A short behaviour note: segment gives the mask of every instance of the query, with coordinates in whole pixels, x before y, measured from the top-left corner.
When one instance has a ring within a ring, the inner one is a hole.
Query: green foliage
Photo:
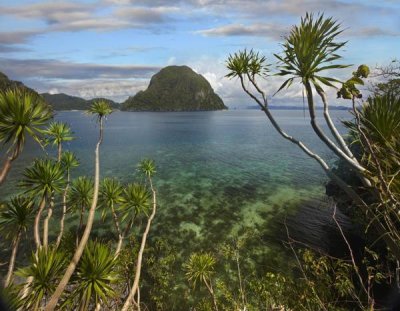
[[[143,159],[138,165],[138,170],[143,174],[148,177],[152,177],[156,172],[156,168],[154,160],[150,159]]]
[[[104,219],[109,209],[122,202],[122,198],[123,188],[121,184],[117,179],[113,178],[104,178],[100,184],[99,195],[99,206],[102,210],[102,218]]]
[[[135,96],[128,98],[122,105],[122,110],[139,111],[185,111],[208,110],[216,110],[227,109],[222,100],[213,90],[208,81],[200,74],[196,74],[193,70],[186,66],[169,66],[162,69],[152,77],[147,90],[138,92]]]
[[[15,196],[10,199],[11,202],[0,205],[0,229],[4,237],[10,238],[15,238],[18,232],[26,232],[31,224],[33,220],[34,214],[34,201],[32,198],[23,196]]]
[[[321,83],[326,86],[335,87],[332,82],[341,82],[336,79],[319,75],[323,71],[348,67],[348,65],[336,64],[330,64],[342,57],[336,52],[343,47],[347,42],[336,42],[336,38],[342,31],[339,24],[331,18],[326,18],[321,14],[315,18],[313,14],[307,13],[305,17],[301,19],[300,26],[293,26],[289,35],[283,44],[283,55],[274,54],[281,63],[280,68],[279,76],[292,76],[283,83],[279,89],[278,92],[284,88],[289,87],[295,78],[300,78],[303,84],[311,82],[317,90],[322,90]]]
[[[82,98],[61,93],[59,94],[55,94],[43,93],[41,95],[48,104],[52,106],[54,110],[87,110],[94,102],[99,101],[106,101],[112,108],[117,109],[119,108],[119,104],[109,99],[101,98],[96,98],[88,100]]]
[[[61,154],[61,163],[62,167],[66,170],[70,170],[72,168],[77,167],[79,166],[79,162],[76,156],[73,152],[69,151],[66,151]]]
[[[16,89],[0,93],[0,142],[10,143],[21,151],[24,145],[27,134],[39,142],[40,138],[39,135],[43,133],[43,127],[53,115],[51,109],[40,97],[30,93]]]
[[[65,184],[64,176],[64,172],[60,163],[54,161],[49,159],[38,159],[34,161],[33,166],[26,168],[23,174],[23,179],[20,185],[28,190],[25,191],[34,195],[41,194],[49,194],[53,192],[61,192]]]
[[[80,176],[72,181],[71,186],[68,193],[68,200],[69,204],[73,209],[78,210],[84,210],[89,207],[93,198],[94,184],[93,179],[89,177],[85,176]]]
[[[137,183],[131,183],[126,185],[123,192],[121,200],[121,204],[119,209],[122,214],[122,220],[126,220],[133,221],[138,216],[142,214],[148,215],[149,210],[150,206],[150,193],[148,189],[144,185]]]
[[[231,78],[243,76],[249,76],[253,78],[256,76],[266,77],[269,72],[269,66],[266,62],[266,57],[259,54],[259,53],[252,50],[248,51],[245,49],[244,51],[240,51],[229,56],[227,61],[226,66],[229,72],[225,77]]]
[[[214,257],[211,253],[195,253],[190,256],[188,261],[183,265],[187,279],[195,288],[198,283],[209,282],[214,272],[216,261]]]
[[[358,71],[353,72],[353,75],[350,79],[343,83],[341,88],[337,93],[337,97],[345,99],[362,98],[362,95],[360,91],[357,87],[357,85],[364,85],[364,81],[360,78],[367,78],[369,74],[369,67],[365,65],[360,65],[357,70]]]
[[[63,252],[53,249],[40,248],[37,252],[37,254],[32,254],[30,266],[20,269],[15,273],[19,276],[26,278],[32,277],[33,278],[31,282],[27,281],[21,285],[21,287],[26,286],[30,292],[23,301],[24,309],[34,310],[38,310],[43,299],[54,292],[59,280],[62,276],[67,264],[67,258]]]
[[[106,117],[114,111],[112,109],[108,102],[101,100],[100,101],[96,101],[91,105],[87,111],[88,114],[93,114],[97,116],[99,122],[103,117]]]
[[[91,304],[101,303],[101,305],[108,305],[108,300],[116,296],[116,292],[113,286],[119,279],[118,271],[116,268],[116,261],[110,247],[107,245],[99,242],[89,241],[86,247],[83,255],[80,261],[76,272],[72,278],[72,283],[75,288],[66,302],[70,307],[74,306],[79,306],[79,310],[87,310]]]
[[[73,140],[74,138],[71,131],[70,127],[65,123],[56,121],[58,122],[51,122],[48,126],[44,133],[46,135],[46,139],[52,144],[56,146],[64,142]]]

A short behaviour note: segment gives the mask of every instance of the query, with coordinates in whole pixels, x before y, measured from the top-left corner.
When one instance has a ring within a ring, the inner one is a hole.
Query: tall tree
[[[58,248],[61,242],[64,232],[64,223],[67,211],[67,196],[70,186],[70,172],[71,168],[79,166],[79,162],[74,154],[74,153],[67,151],[68,152],[63,152],[61,158],[61,164],[66,173],[67,176],[66,185],[63,192],[62,202],[63,206],[62,215],[60,221],[60,231],[56,241],[56,247]]]
[[[127,298],[121,311],[127,311],[135,296],[139,291],[139,285],[142,266],[142,261],[148,235],[150,230],[151,224],[155,216],[156,212],[157,203],[156,196],[156,192],[153,186],[152,177],[155,174],[156,170],[154,161],[150,159],[143,159],[138,166],[139,171],[140,171],[147,177],[150,188],[152,192],[152,212],[147,221],[146,227],[142,237],[140,248],[138,253],[135,274],[134,282]]]
[[[95,163],[94,186],[94,190],[93,197],[85,229],[79,244],[76,249],[72,259],[66,271],[52,296],[51,297],[45,308],[46,311],[54,310],[56,307],[59,299],[66,287],[70,278],[72,275],[83,253],[85,247],[89,238],[93,223],[98,199],[100,176],[100,159],[99,154],[100,150],[100,146],[103,140],[103,126],[104,120],[108,115],[112,113],[112,110],[108,103],[104,101],[95,102],[89,109],[87,113],[96,115],[99,126],[99,138],[95,150]]]
[[[65,142],[70,141],[74,139],[72,132],[70,128],[66,123],[60,122],[51,122],[48,126],[44,133],[46,136],[46,140],[47,140],[53,145],[57,146],[57,160],[61,162],[62,150],[62,143]]]
[[[206,287],[212,299],[214,310],[218,311],[218,306],[216,296],[212,284],[212,276],[214,272],[216,261],[214,257],[209,253],[193,253],[190,257],[187,263],[184,264],[184,268],[186,271],[186,276],[188,281],[192,283],[194,288],[199,283],[203,283]]]
[[[94,188],[94,183],[92,179],[86,176],[81,176],[76,179],[72,181],[71,187],[68,196],[68,202],[71,208],[79,213],[79,224],[76,230],[76,244],[79,245],[79,236],[82,230],[84,216],[91,204],[93,196]]]
[[[295,79],[300,79],[306,91],[311,126],[321,141],[331,149],[337,156],[345,161],[356,172],[366,188],[372,185],[367,175],[367,170],[355,157],[335,127],[329,114],[328,103],[325,92],[322,86],[334,87],[334,83],[339,81],[333,78],[322,76],[321,72],[330,69],[337,69],[347,67],[347,65],[335,64],[330,63],[342,58],[337,53],[338,49],[344,46],[345,42],[338,42],[336,37],[342,32],[338,23],[331,18],[326,18],[322,15],[316,18],[311,14],[306,14],[306,17],[301,19],[301,25],[293,27],[283,46],[283,55],[275,55],[281,62],[279,75],[289,77],[278,90],[279,91],[291,85]],[[330,178],[365,212],[369,212],[368,205],[354,189],[333,172],[329,165],[321,156],[310,149],[306,144],[285,132],[274,118],[269,109],[267,96],[257,82],[257,77],[264,77],[268,75],[269,66],[266,62],[266,58],[252,51],[245,51],[229,56],[227,66],[230,71],[227,76],[231,78],[238,77],[243,90],[257,103],[280,135],[299,147],[310,157],[316,160]],[[315,105],[313,97],[313,87],[321,98],[324,105],[324,116],[326,123],[336,143],[326,135],[318,124],[315,111]],[[400,260],[400,248],[394,236],[389,236],[380,222],[372,223],[376,229],[383,237],[387,245],[395,256]]]
[[[4,287],[6,287],[10,284],[15,264],[16,257],[20,241],[22,237],[22,234],[26,232],[33,219],[33,208],[34,202],[31,197],[16,196],[11,198],[10,202],[1,206],[0,217],[0,224],[2,233],[6,237],[12,237],[12,250],[7,274],[4,280]]]
[[[43,130],[42,128],[53,115],[51,108],[44,102],[42,98],[32,93],[22,91],[18,89],[9,90],[4,93],[0,93],[0,143],[9,144],[4,163],[0,173],[0,185],[4,182],[12,166],[12,162],[16,160],[22,151],[25,143],[26,137],[28,135],[38,142],[40,142],[39,136]]]
[[[111,212],[114,223],[115,228],[117,232],[118,238],[118,242],[115,254],[117,257],[123,244],[123,233],[120,226],[120,220],[116,210],[118,204],[122,203],[122,196],[123,188],[121,184],[117,179],[113,178],[104,178],[100,186],[99,204],[102,209],[102,213],[103,219],[107,213]]]
[[[41,247],[42,245],[39,232],[40,222],[42,213],[46,206],[46,202],[50,199],[47,216],[44,222],[43,241],[43,245],[47,248],[48,240],[48,223],[52,214],[53,205],[52,202],[53,193],[62,191],[65,183],[63,170],[60,163],[54,161],[49,159],[39,159],[34,162],[32,166],[26,169],[23,174],[23,179],[21,183],[22,187],[27,188],[26,192],[40,197],[40,203],[35,217],[34,226],[34,238],[37,249]]]

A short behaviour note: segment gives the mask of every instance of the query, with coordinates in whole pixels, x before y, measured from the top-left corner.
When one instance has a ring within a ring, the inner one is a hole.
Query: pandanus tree
[[[74,153],[67,151],[68,152],[63,152],[61,156],[61,164],[63,168],[66,173],[67,178],[66,181],[66,185],[63,192],[62,204],[63,206],[62,215],[60,221],[60,231],[56,241],[56,246],[57,248],[60,244],[64,233],[64,223],[67,211],[67,196],[70,186],[70,170],[75,167],[79,166],[79,162]]]
[[[147,178],[152,194],[152,212],[148,218],[145,230],[143,234],[137,258],[134,281],[129,294],[123,306],[122,311],[127,311],[139,290],[139,285],[142,266],[143,255],[151,225],[156,213],[157,202],[156,197],[156,192],[153,185],[152,178],[156,171],[156,169],[154,161],[150,159],[145,159],[140,162],[138,166],[138,170]],[[140,301],[138,301],[138,305],[140,305]]]
[[[216,262],[215,258],[209,253],[195,253],[190,256],[188,261],[184,265],[185,273],[188,280],[195,288],[199,282],[205,285],[212,299],[214,310],[218,311],[218,306],[215,293],[212,284],[212,275],[213,277]]]
[[[81,232],[83,225],[83,219],[85,214],[89,208],[91,204],[93,196],[94,187],[94,183],[92,179],[86,176],[81,176],[76,179],[72,181],[71,187],[68,194],[68,203],[71,208],[79,213],[79,224],[76,230],[76,241],[78,246],[79,240],[79,236]]]
[[[337,52],[346,42],[338,42],[337,37],[342,31],[339,24],[331,18],[325,18],[322,14],[316,18],[311,14],[307,14],[301,21],[300,26],[294,26],[283,44],[283,53],[276,56],[280,62],[278,76],[290,76],[277,91],[291,86],[295,79],[299,79],[305,89],[306,93],[311,126],[321,141],[331,149],[337,156],[345,161],[358,175],[360,179],[366,187],[370,187],[371,182],[368,178],[366,168],[356,159],[335,127],[329,114],[327,97],[323,87],[335,87],[334,83],[340,81],[320,74],[324,71],[349,67],[345,65],[334,63],[342,57]],[[359,206],[368,213],[368,206],[353,188],[336,175],[325,160],[301,141],[285,132],[270,112],[267,95],[257,82],[258,78],[269,76],[269,66],[265,57],[253,51],[244,50],[229,56],[227,63],[228,72],[227,77],[232,78],[239,78],[243,90],[258,104],[273,126],[283,138],[295,144],[310,157],[316,160],[330,178]],[[317,123],[313,93],[314,88],[324,104],[324,117],[327,125],[335,141],[331,140],[323,131]],[[387,245],[395,256],[400,260],[400,245],[396,242],[396,238],[388,234],[380,222],[375,222],[374,225],[378,233],[382,235]],[[370,220],[374,218],[373,214],[369,216]]]
[[[26,283],[24,285],[27,289],[28,293],[22,300],[24,306],[23,310],[42,310],[41,305],[42,307],[43,300],[47,298],[54,290],[67,264],[66,258],[66,254],[58,250],[49,248],[48,249],[42,248],[37,251],[38,252],[32,254],[30,265],[26,267],[19,269],[16,274],[27,279]]]
[[[46,130],[44,132],[47,141],[51,144],[57,147],[57,160],[61,162],[62,152],[62,143],[65,142],[70,141],[74,139],[72,132],[70,128],[66,123],[60,122],[51,122],[48,126]]]
[[[90,309],[101,310],[101,307],[105,305],[108,306],[111,299],[117,295],[113,286],[119,280],[118,269],[116,268],[117,262],[109,246],[102,243],[89,241],[80,261],[75,273],[72,277],[72,284],[74,285],[74,289],[67,301],[69,307],[72,307],[77,310],[86,310]]]
[[[1,205],[0,216],[0,226],[3,237],[12,238],[12,249],[7,274],[4,280],[4,287],[7,287],[11,282],[15,264],[18,249],[23,233],[25,233],[33,220],[34,214],[34,201],[30,197],[16,196],[11,198],[9,203]]]
[[[42,213],[46,205],[46,202],[50,199],[48,209],[48,213],[44,221],[43,236],[43,246],[47,248],[48,242],[48,226],[53,210],[53,203],[52,199],[55,192],[61,192],[65,183],[63,170],[60,163],[54,161],[49,159],[39,159],[34,162],[32,166],[26,169],[23,174],[23,179],[21,183],[22,187],[26,188],[26,192],[33,196],[35,195],[40,197],[39,200],[40,201],[34,222],[34,238],[37,250],[42,246],[39,232]]]
[[[118,242],[115,255],[118,256],[123,242],[123,234],[121,230],[120,224],[120,220],[116,209],[122,201],[122,196],[123,188],[121,184],[117,179],[113,178],[104,178],[100,186],[99,202],[102,209],[102,216],[104,219],[108,212],[111,212],[114,223],[114,225],[118,235]]]
[[[31,136],[35,141],[40,142],[40,135],[43,131],[43,127],[53,115],[51,108],[39,96],[29,92],[25,92],[21,90],[16,89],[14,90],[9,90],[3,93],[0,92],[0,142],[3,142],[8,148],[5,154],[5,159],[0,172],[0,185],[4,182],[11,168],[12,164],[19,156],[23,149],[27,136]]]
[[[100,175],[100,159],[99,154],[100,150],[100,146],[103,140],[103,134],[104,120],[108,115],[112,113],[112,109],[108,103],[104,101],[97,101],[92,104],[88,111],[88,113],[96,116],[97,121],[99,124],[99,138],[95,150],[95,163],[94,186],[93,197],[89,211],[85,229],[71,261],[66,271],[56,289],[45,308],[46,311],[53,310],[56,308],[58,301],[65,289],[83,253],[85,247],[88,241],[94,220],[95,213],[97,205],[99,189]]]

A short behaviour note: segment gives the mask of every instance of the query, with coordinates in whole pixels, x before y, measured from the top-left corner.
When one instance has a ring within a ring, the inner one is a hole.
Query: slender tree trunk
[[[75,270],[76,267],[83,253],[85,247],[88,241],[94,220],[95,213],[97,205],[99,189],[100,171],[100,161],[99,156],[100,146],[102,142],[103,138],[103,118],[101,117],[99,121],[100,123],[100,137],[95,149],[95,168],[94,189],[93,198],[90,210],[89,211],[87,222],[84,232],[78,246],[70,263],[65,273],[52,296],[47,304],[44,309],[46,311],[51,311],[55,309],[57,305],[59,299],[66,287],[70,278]]]
[[[51,196],[49,204],[47,216],[44,221],[43,228],[43,245],[47,250],[48,244],[48,231],[49,221],[52,215],[54,206],[54,193],[52,193]]]
[[[64,228],[64,223],[66,215],[67,207],[66,200],[70,182],[70,176],[69,169],[67,169],[67,184],[65,190],[64,188],[63,197],[63,211],[62,216],[60,222],[60,231],[56,241],[56,248],[58,248],[61,242],[62,236],[63,238]]]
[[[135,220],[131,219],[126,226],[124,231],[121,236],[118,242],[118,244],[115,253],[115,258],[118,257],[119,254],[122,248],[123,244],[123,242],[125,238],[128,234],[132,227],[134,221]]]
[[[309,82],[305,82],[306,93],[307,97],[310,116],[310,123],[314,131],[320,139],[321,141],[339,157],[343,159],[353,168],[360,173],[363,173],[367,170],[359,164],[354,161],[344,152],[339,148],[324,134],[322,130],[318,125],[316,121],[315,109],[314,104],[313,95],[311,86]]]
[[[0,185],[2,185],[6,178],[11,168],[12,164],[13,161],[18,157],[20,152],[20,148],[19,147],[15,147],[11,155],[9,156],[7,155],[5,160],[4,161],[3,166],[0,172]]]
[[[217,302],[214,291],[213,290],[212,285],[210,280],[210,285],[207,281],[205,277],[203,277],[203,281],[205,284],[212,298],[215,311],[218,311],[218,307]]]
[[[156,212],[156,192],[153,187],[152,182],[150,177],[149,180],[152,192],[153,204],[152,214],[150,216],[147,222],[146,228],[142,238],[140,249],[138,254],[134,282],[127,299],[126,300],[123,306],[122,311],[127,311],[135,295],[138,290],[141,271],[142,263],[142,259],[146,243],[147,238],[151,225],[153,219],[154,219]]]
[[[253,85],[261,95],[263,99],[263,102],[248,90],[244,82],[243,76],[239,75],[242,88],[262,109],[273,126],[283,138],[284,138],[299,146],[306,154],[317,161],[326,173],[328,177],[335,181],[344,192],[357,204],[364,209],[369,219],[375,219],[376,217],[368,210],[368,206],[353,189],[340,178],[332,172],[326,162],[317,154],[308,149],[304,143],[287,134],[278,124],[269,110],[266,96],[250,76],[249,79]],[[385,242],[388,247],[395,257],[400,261],[400,246],[394,238],[390,235],[388,235],[387,231],[380,221],[374,221],[373,224],[375,229]],[[310,99],[313,106],[312,92],[307,92],[307,96],[311,95]],[[312,87],[308,84],[310,91]],[[314,113],[314,109],[311,109],[312,113]],[[315,113],[314,115],[313,114],[315,120]]]
[[[237,249],[236,256],[236,260],[238,276],[240,292],[242,303],[242,307],[245,308],[246,304],[245,295],[242,281],[240,265],[239,256],[239,252]]]
[[[16,256],[20,240],[22,232],[19,230],[17,235],[13,242],[12,249],[11,257],[10,258],[8,270],[4,283],[4,288],[5,288],[10,284],[12,276],[14,269]]]
[[[57,147],[58,151],[57,156],[57,161],[60,162],[61,162],[62,150],[62,144],[60,143],[58,143]]]
[[[35,217],[34,224],[34,238],[37,250],[42,246],[40,236],[40,221],[41,215],[45,207],[46,203],[46,193],[44,193],[42,197],[41,201],[39,205],[38,211]]]
[[[114,222],[118,235],[118,244],[115,253],[115,257],[117,257],[118,256],[122,246],[123,237],[119,224],[119,220],[117,215],[115,211],[114,205],[115,204],[111,203],[111,208],[113,216]]]
[[[84,207],[83,205],[81,206],[80,215],[79,224],[76,230],[76,246],[80,245],[79,244],[79,235],[82,229],[83,225],[83,217],[84,211]]]

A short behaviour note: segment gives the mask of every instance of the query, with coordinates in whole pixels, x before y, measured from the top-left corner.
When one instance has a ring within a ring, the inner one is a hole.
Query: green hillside
[[[144,91],[140,91],[134,96],[127,99],[122,105],[122,110],[137,111],[194,111],[217,110],[227,109],[222,100],[213,90],[208,81],[201,75],[196,73],[190,68],[186,66],[169,66],[164,68],[152,77],[148,88]]]

